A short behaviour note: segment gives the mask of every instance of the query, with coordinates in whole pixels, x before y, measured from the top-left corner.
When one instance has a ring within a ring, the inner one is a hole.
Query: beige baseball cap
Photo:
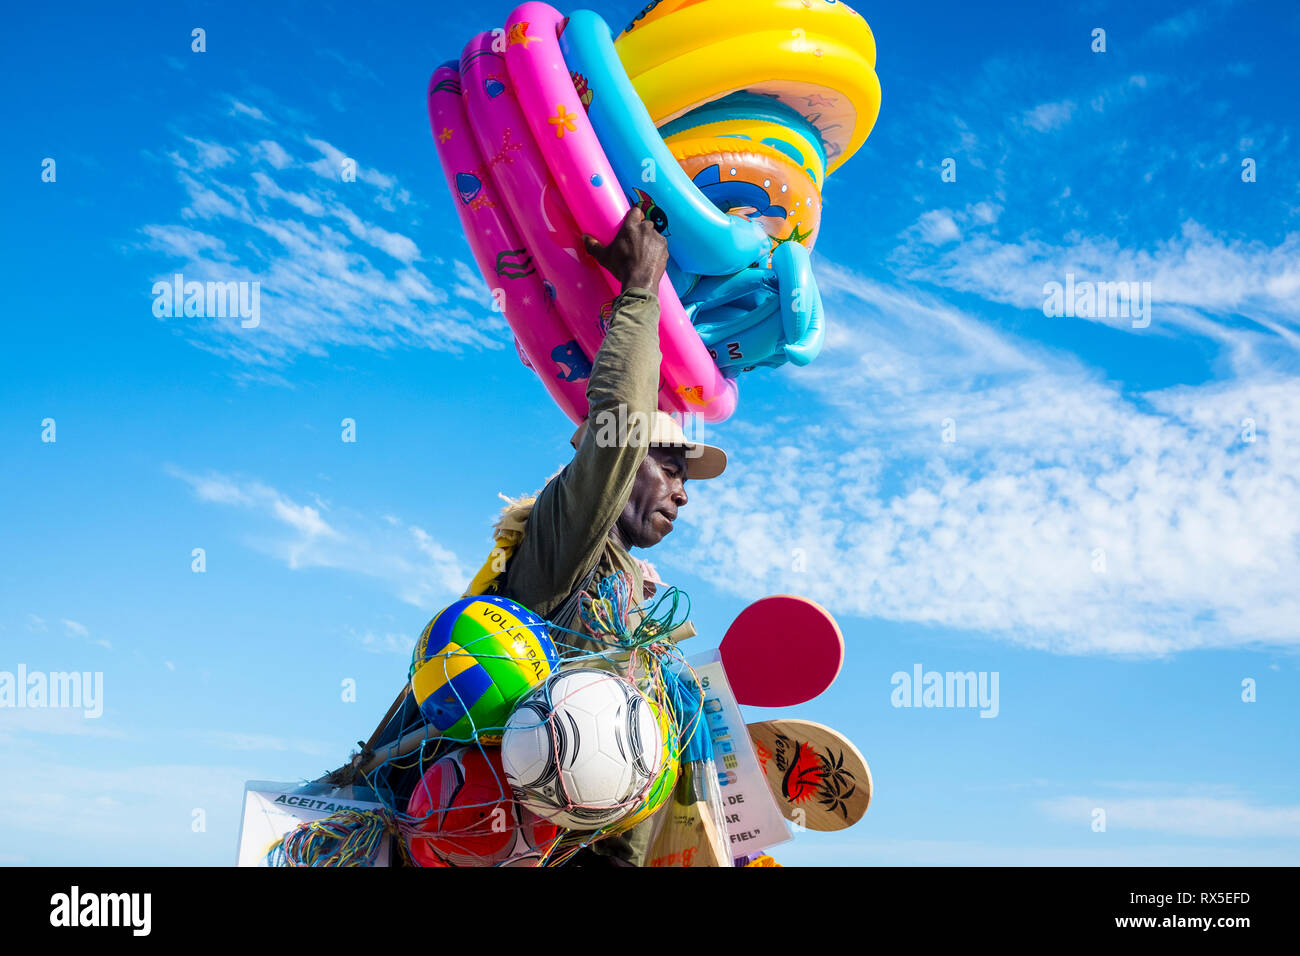
[[[662,411],[656,411],[650,422],[650,446],[673,447],[683,447],[686,451],[687,478],[691,480],[701,480],[714,478],[722,474],[725,469],[727,460],[726,453],[719,447],[689,440],[677,420],[672,416]],[[590,418],[578,427],[571,439],[572,446],[577,449],[590,426]]]

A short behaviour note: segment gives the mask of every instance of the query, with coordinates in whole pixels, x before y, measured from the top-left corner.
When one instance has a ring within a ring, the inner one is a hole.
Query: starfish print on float
[[[501,148],[496,155],[490,158],[487,165],[489,169],[503,162],[507,164],[513,163],[515,157],[509,154],[520,151],[523,147],[523,143],[514,142],[511,128],[506,128],[503,134],[503,140]]]
[[[568,112],[566,108],[563,104],[558,104],[556,116],[548,117],[548,122],[556,128],[556,132],[557,138],[563,138],[566,132],[571,131],[576,132],[576,114]]]
[[[681,396],[688,404],[698,407],[706,407],[714,401],[714,398],[704,399],[704,386],[694,386],[680,385],[674,391]]]
[[[812,235],[811,230],[801,231],[799,223],[792,227],[791,233],[785,237],[773,237],[773,241],[772,248],[774,249],[778,246],[787,242],[803,243]]]
[[[530,25],[529,21],[523,21],[513,25],[509,30],[508,39],[508,46],[513,46],[517,44],[522,44],[526,50],[529,43],[534,42],[538,38],[529,36],[527,32]]]

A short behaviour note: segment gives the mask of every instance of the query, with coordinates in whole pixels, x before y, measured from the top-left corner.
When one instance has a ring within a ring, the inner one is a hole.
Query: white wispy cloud
[[[1075,111],[1076,105],[1073,101],[1067,100],[1040,104],[1025,113],[1023,117],[1025,123],[1039,132],[1047,132],[1061,128],[1068,124]]]
[[[256,120],[264,122],[268,119],[262,110],[254,106],[249,105],[237,100],[232,99],[230,102],[230,109],[231,115],[244,115]]]
[[[783,420],[730,425],[732,464],[723,480],[694,487],[684,533],[691,567],[725,590],[747,597],[786,592],[807,594],[841,613],[961,628],[1066,653],[1163,654],[1194,647],[1300,643],[1300,483],[1300,381],[1275,375],[1129,395],[1070,357],[1024,344],[933,296],[901,286],[884,286],[823,260],[817,268],[830,314],[840,316],[815,374],[793,378],[825,407],[790,431]]]
[[[1222,19],[1235,4],[1235,0],[1210,0],[1210,2],[1198,4],[1156,22],[1146,31],[1145,39],[1159,42],[1164,41],[1183,43],[1207,30]]]
[[[1039,802],[1039,808],[1053,819],[1085,825],[1090,822],[1095,807],[1105,810],[1107,832],[1137,830],[1192,836],[1223,838],[1274,837],[1291,838],[1300,837],[1300,805],[1266,806],[1249,803],[1239,798],[1182,796],[1145,798],[1117,798],[1078,796],[1065,796]]]
[[[339,533],[325,522],[317,509],[307,505],[297,505],[277,496],[272,503],[272,510],[277,519],[295,529],[308,539],[313,539],[323,537],[336,538],[340,537]]]
[[[1166,85],[1166,78],[1162,76],[1149,76],[1145,74],[1132,74],[1127,79],[1106,85],[1087,94],[1087,98],[1090,108],[1097,113],[1103,113],[1121,106],[1130,104],[1147,92]]]
[[[32,835],[44,836],[37,860],[41,863],[137,865],[164,862],[231,862],[234,854],[231,837],[239,828],[243,783],[256,774],[248,768],[136,762],[109,769],[50,760],[48,754],[35,755],[9,747],[0,755],[24,785],[0,789],[0,824],[6,846],[33,845]],[[195,831],[196,810],[201,812],[205,828]]]
[[[362,182],[372,185],[385,192],[397,192],[400,200],[403,194],[398,191],[396,179],[374,168],[357,164],[354,158],[350,157],[333,144],[327,141],[309,136],[305,136],[304,141],[320,153],[320,158],[306,165],[319,176],[330,181],[339,181],[346,162],[351,159],[356,166],[356,176]]]
[[[317,51],[321,55],[341,64],[350,75],[356,77],[379,83],[379,77],[367,66],[363,62],[347,57],[332,49],[322,49]]]
[[[318,741],[282,737],[268,734],[210,730],[193,732],[191,736],[211,746],[224,750],[253,752],[260,751],[283,752],[295,752],[313,756],[325,756],[336,752],[339,747]]]
[[[141,225],[141,247],[162,262],[141,286],[146,289],[181,272],[189,282],[259,282],[259,325],[245,329],[239,317],[169,317],[199,347],[230,357],[238,363],[234,377],[288,384],[278,369],[302,355],[322,356],[335,347],[420,348],[454,352],[503,348],[511,342],[507,323],[487,307],[485,295],[465,296],[466,279],[454,265],[425,255],[410,232],[412,195],[393,177],[324,139],[281,125],[274,139],[266,137],[266,112],[235,99],[228,105],[226,124],[217,134],[179,135],[162,160],[173,169],[184,199],[174,220]],[[343,177],[344,161],[355,165],[355,182]]]
[[[1149,282],[1151,290],[1151,327],[1140,331],[1158,334],[1173,327],[1229,345],[1238,360],[1257,358],[1258,349],[1271,345],[1293,357],[1300,354],[1300,232],[1292,232],[1276,243],[1219,236],[1195,221],[1184,221],[1178,236],[1154,242],[1147,248],[1128,246],[1109,236],[1075,235],[1072,241],[1054,242],[1036,238],[1002,239],[968,214],[946,210],[926,212],[916,223],[914,237],[900,246],[896,256],[909,278],[980,296],[991,302],[1042,311],[1046,283],[1061,283],[1072,273],[1076,282]],[[935,252],[928,237],[932,217],[946,215],[963,221],[962,242]],[[1129,316],[1099,315],[1083,318],[1135,332]]]
[[[949,210],[932,210],[924,213],[920,216],[917,224],[922,241],[930,245],[941,245],[961,239],[961,232]]]
[[[1149,29],[1148,35],[1153,38],[1185,39],[1203,30],[1207,21],[1207,17],[1203,8],[1187,10],[1158,22]]]
[[[285,149],[273,140],[261,140],[254,148],[256,154],[274,168],[278,170],[284,169],[294,164],[294,160]]]
[[[381,635],[368,631],[357,639],[361,647],[369,652],[379,654],[390,654],[409,659],[415,646],[415,639],[407,634],[386,632]]]
[[[258,196],[267,200],[283,200],[307,215],[317,217],[325,215],[326,209],[322,202],[314,196],[283,189],[264,172],[256,171],[251,175],[258,188]]]
[[[8,740],[19,736],[50,735],[65,737],[79,737],[123,739],[127,736],[123,731],[107,722],[107,717],[87,718],[85,709],[80,708],[50,707],[46,708],[5,708],[0,726],[0,740]]]
[[[67,619],[62,620],[66,633],[70,636],[74,636],[84,639],[90,643],[111,650],[112,646],[111,642],[103,638],[92,638],[88,628],[79,622]]]
[[[429,610],[460,594],[471,576],[454,552],[437,541],[420,526],[385,515],[367,515],[332,506],[319,496],[313,497],[315,504],[307,504],[261,482],[214,473],[199,475],[168,464],[166,472],[187,484],[200,501],[241,509],[255,518],[245,541],[255,549],[283,561],[289,569],[332,568],[381,580],[400,600]]]
[[[185,139],[193,148],[197,158],[193,166],[187,164],[187,168],[196,168],[202,170],[217,168],[232,164],[239,155],[237,151],[221,144],[209,142],[186,136]]]
[[[797,841],[775,847],[771,853],[786,865],[883,866],[1029,866],[1042,867],[1065,866],[1294,866],[1300,858],[1300,851],[1289,847],[1261,848],[1169,844],[1123,845],[1107,842],[1107,834],[1090,834],[1092,845],[1030,845],[974,840],[937,840],[874,838],[849,831],[832,834],[802,833]]]

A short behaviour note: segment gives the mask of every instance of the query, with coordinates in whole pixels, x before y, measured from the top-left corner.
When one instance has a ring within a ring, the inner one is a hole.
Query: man
[[[469,594],[486,589],[513,600],[562,627],[581,630],[576,614],[582,593],[593,593],[603,577],[620,570],[630,575],[635,602],[648,596],[644,572],[629,550],[652,547],[669,534],[687,501],[686,481],[716,477],[725,467],[726,455],[716,447],[688,441],[676,421],[657,410],[660,376],[658,287],[668,259],[666,243],[638,209],[632,209],[608,246],[584,236],[587,251],[622,284],[603,343],[595,356],[587,390],[589,417],[573,436],[574,456],[529,505],[510,508],[498,527],[508,526],[516,541],[505,567],[496,567],[495,554],[474,579]],[[404,690],[361,751],[325,779],[338,786],[358,780],[358,765],[422,722],[413,696]],[[600,866],[638,865],[644,861],[650,835],[649,820],[627,834],[604,839],[574,858],[571,865]],[[402,805],[421,776],[420,761],[389,766],[369,780]],[[603,645],[557,631],[558,639],[580,651],[601,649]]]
[[[557,624],[580,631],[575,612],[582,593],[593,593],[603,577],[621,570],[630,576],[636,603],[649,596],[642,567],[629,551],[654,546],[670,533],[688,499],[685,482],[719,476],[727,460],[721,449],[687,440],[676,420],[657,410],[660,376],[658,288],[668,260],[667,243],[638,209],[630,210],[609,246],[584,236],[587,251],[621,283],[606,336],[595,357],[587,389],[589,416],[573,437],[574,457],[541,491],[528,514],[522,536],[495,590]],[[648,848],[648,823],[623,836],[603,839],[573,861],[580,865],[640,865]],[[584,651],[601,647],[564,633],[560,639]]]

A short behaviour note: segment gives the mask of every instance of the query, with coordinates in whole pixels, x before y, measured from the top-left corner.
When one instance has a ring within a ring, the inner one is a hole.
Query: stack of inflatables
[[[566,17],[542,2],[527,2],[513,12],[504,28],[472,38],[458,61],[438,67],[429,85],[428,109],[438,153],[468,239],[495,306],[509,319],[522,360],[538,375],[562,410],[576,422],[586,418],[585,384],[609,318],[617,284],[583,250],[583,232],[608,242],[629,208],[636,204],[667,239],[671,260],[660,289],[663,410],[722,421],[735,411],[739,372],[815,360],[825,335],[822,305],[808,257],[822,220],[822,182],[861,147],[875,121],[880,104],[873,37],[864,19],[838,0],[655,0],[616,39],[600,16],[584,9]]]

